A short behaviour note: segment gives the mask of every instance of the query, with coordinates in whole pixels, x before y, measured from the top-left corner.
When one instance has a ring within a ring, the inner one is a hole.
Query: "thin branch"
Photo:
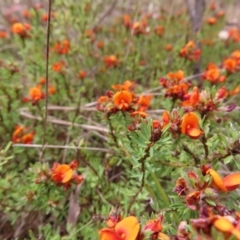
[[[114,9],[116,5],[118,0],[114,0],[116,1],[113,1],[109,8],[108,8],[106,12],[104,12],[102,16],[99,18],[98,22],[94,24],[92,28],[94,29],[95,28],[102,23],[105,18],[109,15],[111,14],[111,13]]]
[[[48,118],[47,122],[55,123],[56,124],[68,126],[72,126],[81,127],[88,130],[94,130],[96,131],[108,133],[109,132],[107,128],[94,126],[93,125],[79,124],[76,123],[72,124],[71,122],[58,119],[55,118],[51,116],[48,116]],[[21,114],[20,115],[30,119],[32,119],[40,121],[44,120],[39,116],[35,116],[29,113],[23,111],[19,113]]]
[[[199,165],[201,162],[200,158],[193,153],[189,148],[187,145],[183,144],[183,150],[193,157],[194,161],[195,161],[195,165]]]
[[[51,18],[52,0],[49,0],[48,3],[48,13],[47,30],[46,47],[46,72],[45,79],[46,77],[45,90],[45,114],[43,122],[43,131],[42,148],[42,153],[40,159],[41,162],[43,160],[44,150],[45,149],[44,146],[46,142],[46,134],[47,124],[48,112],[47,114],[48,108],[47,110],[48,102],[48,97],[49,77],[49,54],[50,36],[50,32]]]
[[[94,151],[104,152],[108,153],[112,153],[112,151],[108,149],[103,148],[91,147],[82,147],[74,146],[58,145],[44,145],[45,150],[46,149],[48,148],[57,149],[80,149]],[[44,146],[41,144],[14,144],[11,146],[15,147],[32,148],[41,148]]]
[[[208,158],[209,152],[208,147],[206,143],[207,143],[207,139],[204,134],[201,140],[202,143],[204,148],[205,154],[205,160],[209,159]]]
[[[114,131],[110,117],[110,114],[107,114],[107,118],[110,130],[110,134],[117,148],[118,146],[119,148],[119,146],[116,135],[115,135]]]

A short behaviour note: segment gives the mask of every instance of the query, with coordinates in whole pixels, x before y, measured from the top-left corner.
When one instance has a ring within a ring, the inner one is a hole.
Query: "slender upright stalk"
[[[46,94],[45,99],[45,113],[43,121],[43,130],[42,147],[42,151],[40,159],[41,163],[43,160],[43,156],[45,148],[46,140],[47,119],[48,113],[48,108],[47,110],[48,102],[48,96],[49,78],[49,54],[50,36],[50,30],[51,20],[51,16],[52,0],[49,0],[48,3],[48,17],[47,28],[46,47],[46,65],[45,76],[46,80],[45,89]]]

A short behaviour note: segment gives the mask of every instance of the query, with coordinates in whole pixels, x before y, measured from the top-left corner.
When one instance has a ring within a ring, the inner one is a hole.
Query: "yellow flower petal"
[[[214,183],[218,188],[224,192],[227,192],[227,188],[225,186],[221,177],[215,170],[211,169],[210,168],[207,172],[207,174],[211,175],[212,179]]]
[[[221,217],[215,221],[213,225],[214,225],[214,227],[220,231],[225,233],[229,233],[233,231],[235,227],[234,226],[230,221],[223,217]]]

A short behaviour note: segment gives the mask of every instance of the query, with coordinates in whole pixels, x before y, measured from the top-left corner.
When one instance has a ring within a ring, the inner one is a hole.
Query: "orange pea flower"
[[[175,85],[171,87],[169,87],[166,91],[166,96],[170,96],[177,97],[181,99],[188,91],[189,87],[189,84],[187,83],[180,83],[182,84]]]
[[[128,91],[134,88],[136,84],[135,83],[130,81],[131,80],[127,80],[122,84],[118,84],[110,86],[113,87],[111,88],[117,91],[125,90],[129,90]]]
[[[113,97],[113,100],[114,104],[118,109],[122,110],[126,110],[132,102],[133,99],[132,95],[133,94],[128,91],[124,90],[122,91],[116,92]]]
[[[167,51],[172,51],[173,47],[171,44],[168,44],[164,46],[164,49]]]
[[[23,18],[30,19],[32,17],[31,13],[27,10],[23,10],[22,15],[25,17]]]
[[[116,67],[119,65],[119,61],[117,57],[114,55],[108,55],[110,56],[105,56],[104,59],[105,64],[107,68]]]
[[[227,192],[227,189],[223,182],[222,178],[221,177],[215,170],[211,169],[209,169],[206,173],[210,175],[211,175],[213,182],[218,189],[224,192]]]
[[[219,69],[217,68],[213,68],[209,69],[206,73],[205,78],[210,81],[213,82],[217,81],[220,75]]]
[[[92,29],[88,29],[84,32],[84,36],[87,38],[88,38],[93,42],[95,39],[95,33]]]
[[[235,59],[229,58],[225,60],[223,64],[225,69],[229,72],[232,73],[234,72],[237,64]]]
[[[31,132],[28,127],[25,127],[17,125],[15,128],[15,129],[12,136],[12,140],[14,143],[18,143],[31,144],[33,141],[35,134],[35,132]]]
[[[210,4],[209,9],[213,11],[214,10],[216,9],[216,3],[214,1]]]
[[[35,132],[30,132],[32,133],[28,133],[22,136],[21,141],[22,143],[27,144],[32,144],[35,134]]]
[[[60,43],[60,41],[55,44],[54,47],[55,51],[59,54],[68,54],[70,47],[70,42],[68,40],[64,40],[62,41]]]
[[[160,37],[164,35],[165,30],[164,27],[160,26],[157,26],[155,29],[155,31],[156,35],[160,36]]]
[[[178,72],[169,72],[167,75],[167,77],[171,79],[171,80],[175,80],[180,81],[183,79],[184,79],[184,72],[181,70],[176,71]]]
[[[237,225],[236,228],[231,221],[226,217],[218,217],[213,223],[214,227],[219,231],[225,234],[226,234],[226,239],[230,238],[229,237],[229,235],[235,236],[238,240],[240,239],[240,232]],[[239,221],[238,222],[239,224]]]
[[[53,86],[49,86],[48,88],[48,92],[51,96],[52,95],[56,93],[56,88]]]
[[[216,93],[216,94],[215,98],[218,99],[225,99],[228,95],[228,91],[224,85],[223,87],[222,87],[219,89],[218,90]]]
[[[107,102],[111,99],[107,96],[100,96],[97,101],[99,104],[106,102]]]
[[[229,37],[235,42],[239,42],[240,40],[240,30],[235,28],[233,28],[229,30]]]
[[[179,56],[187,59],[191,61],[197,61],[199,59],[201,52],[201,50],[197,48],[196,44],[192,41],[190,41],[180,50],[179,55]]]
[[[234,51],[231,55],[231,57],[237,61],[240,60],[240,50],[238,50]]]
[[[82,70],[83,71],[79,71],[78,76],[81,80],[82,78],[82,80],[86,78],[87,74],[87,72]]]
[[[131,16],[130,16],[126,14],[126,15],[123,16],[123,24],[126,28],[130,29],[131,28],[133,24],[132,21]]]
[[[193,89],[193,93],[188,95],[187,97],[188,99],[182,102],[182,106],[194,106],[198,104],[200,100],[200,95],[198,89],[198,87],[194,87]]]
[[[3,38],[7,38],[7,32],[3,30],[0,30],[0,38],[5,39]]]
[[[181,130],[182,134],[186,134],[187,135],[191,138],[194,139],[198,139],[203,133],[199,128],[199,119],[197,115],[193,112],[185,113],[182,119]]]
[[[145,34],[146,32],[147,23],[147,19],[146,17],[144,18],[140,21],[133,23],[132,27],[134,34],[138,35],[141,34]]]
[[[226,76],[222,75],[221,74],[221,69],[219,67],[212,63],[209,63],[205,72],[202,77],[204,79],[213,83],[214,84],[218,82],[224,82],[226,80]]]
[[[162,223],[161,225],[162,220],[162,216],[157,219],[149,220],[146,224],[144,230],[149,230],[153,232],[158,232],[162,231]]]
[[[61,71],[65,65],[65,62],[64,61],[60,61],[55,63],[52,65],[52,70],[56,72],[61,72]]]
[[[99,49],[103,49],[104,47],[104,42],[103,41],[99,41],[97,42],[97,46]]]
[[[217,21],[218,20],[214,17],[211,17],[207,19],[207,23],[210,25],[214,25]]]
[[[73,174],[73,170],[71,169],[69,165],[65,164],[54,164],[53,168],[52,169],[52,180],[57,183],[64,183],[62,184],[69,182],[72,178]]]
[[[30,100],[31,101],[35,104],[36,103],[42,99],[46,98],[45,97],[45,95],[42,91],[41,86],[38,86],[30,88],[29,92],[29,96]]]
[[[229,192],[230,191],[234,190],[239,187],[240,183],[240,173],[238,172],[236,173],[232,173],[223,178],[223,183]]]
[[[240,172],[238,172],[230,174],[223,178],[214,170],[210,168],[206,173],[212,176],[212,180],[214,184],[217,188],[218,189],[224,192],[231,191],[232,191],[239,187],[240,183]]]
[[[100,237],[100,240],[136,240],[139,233],[140,227],[139,223],[137,218],[133,216],[130,216],[125,218],[116,224],[114,229],[105,228],[101,229],[99,233]]]
[[[240,93],[240,85],[238,85],[234,90],[229,92],[229,95],[233,96],[231,95],[235,95],[239,93]]]
[[[38,83],[42,85],[46,84],[46,78],[42,77],[41,77],[38,82]]]
[[[83,177],[80,175],[74,175],[74,171],[78,166],[76,159],[69,164],[64,164],[54,163],[54,164],[51,170],[51,179],[57,184],[59,184],[68,187],[72,181],[74,181],[78,184],[79,184],[83,181]]]
[[[139,106],[138,111],[143,111],[143,112],[147,110],[150,104],[152,97],[152,95],[141,95],[139,98],[139,99],[137,103]]]
[[[144,118],[148,115],[148,114],[142,111],[133,111],[135,112],[131,112],[131,116],[138,116]]]
[[[225,14],[226,13],[222,10],[219,11],[214,15],[218,18],[222,18]]]
[[[48,13],[44,13],[42,16],[42,20],[43,22],[47,22],[49,17],[48,18]],[[55,13],[53,12],[51,12],[51,17],[52,19],[56,17]]]
[[[117,223],[121,221],[122,220],[122,216],[121,215],[118,211],[118,209],[115,209],[111,210],[111,211],[108,218],[106,222],[107,227],[114,230],[115,227]]]
[[[162,128],[163,128],[169,124],[171,119],[170,116],[169,112],[166,110],[165,109],[162,116],[162,120],[163,124],[162,122]]]
[[[18,22],[16,23],[14,23],[11,28],[11,31],[16,34],[17,34],[22,37],[27,37],[28,35],[28,33],[31,28],[32,27],[28,24],[26,23],[22,23]]]

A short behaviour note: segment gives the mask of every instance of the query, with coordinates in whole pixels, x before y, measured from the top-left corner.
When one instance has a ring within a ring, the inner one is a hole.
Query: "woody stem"
[[[51,18],[52,0],[49,0],[48,5],[48,20],[47,27],[46,46],[46,56],[45,75],[46,80],[45,89],[46,93],[45,100],[45,114],[43,120],[43,129],[42,152],[40,158],[40,162],[44,161],[43,160],[43,158],[45,147],[44,147],[46,143],[46,135],[47,123],[47,119],[48,113],[47,115],[48,97],[49,77],[49,54],[50,36],[50,32]]]
[[[207,161],[209,153],[208,147],[206,143],[207,143],[207,139],[204,134],[201,140],[202,143],[204,148],[205,154],[205,158]]]
[[[195,161],[195,165],[199,165],[201,162],[200,158],[195,155],[188,147],[187,145],[183,145],[183,150],[193,157],[194,161]]]
[[[115,136],[112,124],[110,117],[112,115],[108,114],[107,113],[107,118],[110,130],[110,133],[113,140],[116,146],[118,147],[118,144],[116,134]]]

